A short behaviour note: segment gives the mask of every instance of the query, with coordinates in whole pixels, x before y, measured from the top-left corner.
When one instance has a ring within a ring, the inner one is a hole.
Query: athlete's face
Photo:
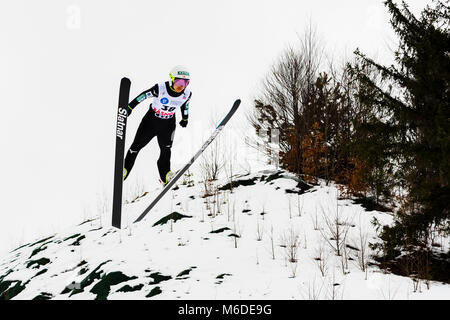
[[[186,87],[189,84],[189,80],[181,79],[175,79],[175,80],[173,84],[173,88],[177,93],[181,93]]]
[[[182,86],[180,86],[175,84],[174,83],[173,88],[177,93],[181,93],[184,89],[186,87]]]

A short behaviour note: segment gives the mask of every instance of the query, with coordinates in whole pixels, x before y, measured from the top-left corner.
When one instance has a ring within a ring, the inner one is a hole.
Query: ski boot
[[[176,174],[170,171],[166,174],[165,181],[162,181],[160,178],[159,180],[163,187],[164,187],[172,180],[175,175]]]

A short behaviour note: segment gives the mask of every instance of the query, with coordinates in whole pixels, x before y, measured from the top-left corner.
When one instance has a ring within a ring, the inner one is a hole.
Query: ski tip
[[[122,83],[125,83],[130,84],[131,82],[129,78],[125,77],[124,76],[121,80]]]

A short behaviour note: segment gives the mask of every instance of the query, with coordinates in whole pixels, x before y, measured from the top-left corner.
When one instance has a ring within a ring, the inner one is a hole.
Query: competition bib
[[[190,91],[186,88],[184,91],[179,97],[173,97],[168,94],[165,83],[158,83],[158,90],[159,92],[158,97],[155,97],[152,104],[152,108],[154,111],[156,116],[162,119],[167,119],[172,118],[175,114],[177,109],[183,105],[186,102],[190,95]]]

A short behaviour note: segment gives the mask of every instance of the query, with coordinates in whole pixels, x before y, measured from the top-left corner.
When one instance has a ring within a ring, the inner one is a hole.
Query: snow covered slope
[[[450,285],[431,283],[430,290],[423,284],[415,288],[412,279],[384,273],[371,261],[363,261],[370,253],[367,242],[377,242],[375,230],[370,222],[375,216],[381,223],[390,223],[393,217],[388,213],[369,211],[349,200],[338,200],[335,186],[309,186],[285,171],[268,170],[233,177],[232,192],[226,179],[216,181],[214,185],[219,189],[217,194],[204,197],[204,185],[187,177],[156,206],[140,224],[131,223],[151,201],[156,189],[124,206],[125,216],[123,229],[119,230],[109,227],[109,217],[89,220],[60,234],[55,234],[18,248],[0,260],[0,298],[5,299],[449,299]],[[346,242],[333,239],[331,231],[336,220],[341,235],[346,235]],[[336,253],[336,245],[340,246],[340,257]]]

